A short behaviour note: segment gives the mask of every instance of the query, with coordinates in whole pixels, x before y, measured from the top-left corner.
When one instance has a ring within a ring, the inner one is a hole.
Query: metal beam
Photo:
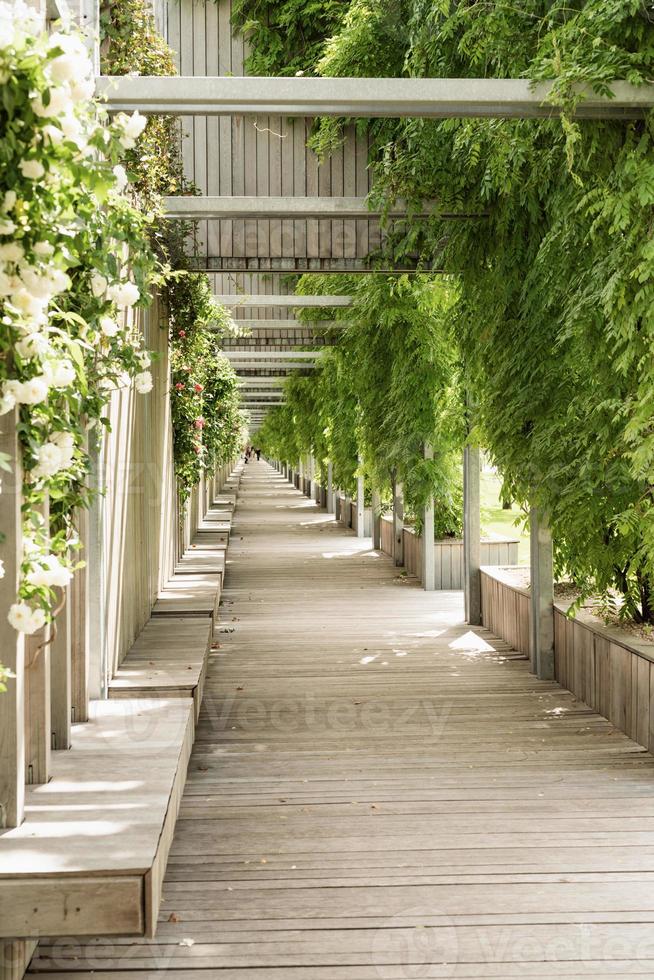
[[[123,76],[96,78],[97,94],[106,97],[110,111],[138,110],[145,113],[169,113],[187,115],[238,115],[251,114],[299,116],[398,117],[460,118],[466,117],[507,118],[541,118],[559,114],[560,109],[547,103],[554,82],[531,83],[528,79],[441,78],[321,78],[216,76],[180,77]],[[575,110],[576,118],[614,119],[639,118],[654,106],[654,85],[633,86],[623,81],[611,82],[612,98],[596,95],[588,85],[577,86],[576,90],[582,97]]]
[[[323,296],[313,295],[299,295],[289,294],[285,295],[265,294],[223,294],[214,295],[214,299],[219,303],[225,306],[234,308],[243,307],[314,307],[350,307],[353,303],[353,298],[349,296],[327,295]]]
[[[350,321],[336,320],[301,321],[293,319],[275,319],[261,318],[259,319],[238,319],[233,321],[236,326],[254,330],[271,330],[284,329],[314,331],[322,331],[334,329],[343,329],[350,325]]]
[[[296,369],[314,369],[317,365],[313,362],[309,362],[301,361],[292,363],[288,362],[275,362],[263,363],[260,361],[239,362],[237,366],[241,370],[257,370],[284,371]]]
[[[366,197],[310,196],[287,197],[274,196],[174,196],[164,198],[165,217],[171,218],[197,220],[218,219],[230,220],[245,219],[275,219],[279,218],[296,219],[379,219],[383,213],[378,209],[371,208]],[[442,218],[470,217],[467,215],[439,214],[436,203],[432,201],[427,208],[414,212],[410,210],[405,202],[399,200],[383,215],[393,218],[420,217],[438,216]]]
[[[397,275],[420,272],[432,274],[445,274],[447,270],[440,268],[437,264],[432,266],[413,260],[402,259],[391,266],[387,261],[379,265],[371,265],[368,258],[345,258],[328,256],[320,258],[301,256],[222,256],[208,255],[206,256],[186,256],[180,267],[187,270],[234,274],[267,275],[272,273],[285,274],[345,274],[349,275],[372,274]]]
[[[283,351],[249,350],[223,350],[222,353],[226,358],[237,362],[243,359],[269,359],[273,361],[286,360],[314,360],[318,358],[322,355],[322,347],[312,351],[297,350]]]

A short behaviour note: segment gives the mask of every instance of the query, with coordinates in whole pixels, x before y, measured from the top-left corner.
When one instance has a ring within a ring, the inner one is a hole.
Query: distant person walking
[[[257,461],[261,460],[260,459],[261,453],[261,449],[258,449],[258,448],[254,450],[256,454]]]

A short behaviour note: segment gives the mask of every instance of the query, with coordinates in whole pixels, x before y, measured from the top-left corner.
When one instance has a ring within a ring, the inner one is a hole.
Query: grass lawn
[[[515,505],[509,510],[503,510],[500,498],[500,493],[502,482],[496,473],[484,467],[480,475],[481,519],[481,528],[482,534],[492,538],[494,536],[507,537],[519,540],[519,556],[518,560],[520,564],[529,564],[529,535],[520,524],[516,526],[514,522],[521,512]]]

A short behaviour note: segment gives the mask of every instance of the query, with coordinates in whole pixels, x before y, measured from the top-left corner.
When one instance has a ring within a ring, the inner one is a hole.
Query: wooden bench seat
[[[209,573],[220,574],[224,581],[225,563],[225,548],[218,548],[190,550],[175,564],[175,574],[179,575],[201,573]]]
[[[185,779],[194,733],[193,707],[190,699],[163,699],[92,701],[90,722],[73,726],[72,750],[52,753],[52,779],[46,784],[27,788],[25,820],[21,827],[0,832],[0,938],[114,935],[153,936],[161,898],[162,882]]]
[[[150,619],[131,648],[109,684],[109,696],[113,698],[188,697],[193,699],[195,720],[198,719],[206,675],[208,657],[211,643],[212,625],[209,618],[187,617],[167,617],[159,616]]]
[[[222,582],[222,573],[204,573],[175,574],[160,592],[152,610],[152,616],[205,616],[213,619],[217,618]]]

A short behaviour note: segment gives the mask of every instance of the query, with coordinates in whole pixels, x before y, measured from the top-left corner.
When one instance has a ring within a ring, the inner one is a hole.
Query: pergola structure
[[[88,566],[72,583],[57,634],[11,635],[15,686],[0,710],[0,828],[13,864],[0,869],[0,945],[46,936],[57,937],[104,937],[105,976],[177,966],[187,954],[200,969],[236,972],[259,944],[267,960],[246,972],[274,976],[297,969],[287,949],[335,913],[350,917],[344,930],[318,938],[323,949],[333,942],[342,977],[384,972],[389,962],[361,959],[359,932],[407,937],[407,927],[452,932],[451,914],[472,944],[467,912],[479,912],[480,945],[492,945],[487,925],[512,888],[505,926],[578,927],[584,945],[593,926],[631,925],[630,944],[649,923],[651,904],[641,867],[613,843],[613,822],[628,799],[640,821],[650,819],[645,754],[619,744],[603,719],[577,704],[548,757],[551,812],[538,813],[541,735],[552,717],[570,710],[567,690],[549,707],[554,685],[540,685],[506,670],[501,643],[493,666],[505,685],[498,700],[485,666],[456,685],[451,646],[462,642],[470,661],[483,659],[455,608],[455,640],[432,627],[441,610],[403,589],[402,620],[413,627],[408,671],[358,652],[364,630],[395,656],[385,603],[397,580],[394,570],[351,539],[326,552],[320,519],[306,535],[306,508],[279,472],[309,493],[325,490],[328,510],[336,510],[331,463],[326,487],[316,488],[316,460],[274,460],[244,486],[245,507],[256,513],[258,495],[275,495],[280,522],[250,519],[239,563],[249,547],[250,574],[230,585],[230,621],[248,620],[236,644],[222,650],[214,631],[235,632],[218,610],[235,505],[245,465],[238,459],[202,477],[186,500],[175,483],[167,400],[140,404],[122,390],[109,409],[114,432],[93,455],[97,507],[78,518]],[[110,109],[183,116],[185,168],[201,196],[167,199],[168,219],[195,221],[200,244],[197,266],[211,274],[213,293],[244,331],[223,341],[254,433],[272,406],[285,404],[284,379],[318,370],[323,349],[348,328],[348,319],[304,321],[292,311],[339,309],[347,318],[351,295],[293,295],[284,274],[371,271],[369,256],[382,242],[384,222],[436,215],[451,221],[485,217],[481,214],[438,214],[438,201],[410,213],[401,201],[386,214],[369,209],[366,141],[352,129],[332,161],[319,165],[306,150],[307,121],[317,115],[509,118],[541,119],[555,114],[549,83],[534,85],[523,79],[393,79],[247,78],[208,34],[184,32],[181,17],[174,43],[198,76],[97,78]],[[339,711],[363,677],[361,706],[388,701],[399,714],[428,677],[442,704],[461,694],[447,738],[424,724],[401,745],[390,727],[379,734],[394,749],[381,761],[374,726],[364,729],[358,756],[336,723],[327,735],[312,722],[293,740],[278,722],[288,705],[287,665],[299,692],[325,689]],[[552,544],[547,522],[534,510],[531,520],[530,655],[532,669],[542,681],[553,678]],[[158,903],[196,726],[204,724],[203,765],[195,767],[179,856],[189,861],[172,892],[210,941],[189,955],[183,916]],[[463,450],[465,618],[474,627],[480,623],[480,449],[471,443]],[[0,451],[17,464],[3,480],[2,498],[13,558],[0,582],[0,609],[18,580],[22,551],[21,482],[16,416],[0,418]],[[612,99],[584,90],[575,112],[578,119],[639,119],[654,106],[654,87],[617,82]],[[646,728],[640,745],[651,745],[649,653],[644,674],[634,658],[611,688],[625,727]],[[243,674],[271,722],[264,735],[212,715],[228,687],[244,692]],[[301,590],[310,581],[326,623],[335,622],[333,597],[357,589],[338,651],[312,644],[319,632]],[[168,391],[168,337],[157,319],[156,308],[135,325],[154,352],[155,389]],[[434,590],[434,500],[423,511],[422,583]],[[390,925],[375,923],[376,898],[365,897],[361,880],[374,867],[378,894],[395,893]],[[414,865],[389,852],[410,820],[434,822],[412,847]],[[159,919],[169,930],[158,948],[142,943],[130,971],[119,937],[153,937]],[[403,564],[403,491],[394,485],[391,555]],[[324,835],[326,824],[299,816],[323,805],[336,815],[343,851]],[[596,828],[567,806],[566,794],[575,793],[605,821]],[[210,650],[222,671],[199,717]],[[418,909],[404,908],[402,869],[410,871],[421,900]],[[536,839],[535,818],[546,828],[536,869],[521,863]],[[354,510],[358,535],[365,534],[364,484],[359,476]],[[402,962],[390,946],[392,975],[423,970],[424,962]],[[25,781],[43,792],[31,796],[31,824],[22,832]],[[380,499],[373,496],[373,547],[381,552]],[[496,833],[504,854],[493,868],[484,853]],[[378,679],[392,673],[403,680],[391,698]],[[52,748],[67,778],[49,783]],[[286,624],[290,659],[281,660],[279,623]],[[70,753],[72,721],[84,723],[77,751]],[[288,851],[275,847],[289,808]],[[349,911],[338,908],[345,886],[357,889]],[[427,772],[430,795],[409,796]],[[256,938],[247,935],[265,908],[268,919]],[[72,952],[70,971],[95,971]],[[587,784],[613,800],[584,800]],[[338,875],[327,882],[322,876],[336,853]],[[580,839],[588,850],[566,876]],[[66,12],[64,0],[47,0],[52,15]],[[437,948],[436,975],[452,972]],[[112,665],[100,662],[109,647],[121,655]],[[489,817],[470,846],[471,824]],[[606,878],[614,892],[593,903]],[[431,860],[435,884],[423,873],[422,860]],[[484,965],[470,957],[465,963],[479,976]],[[54,952],[46,967],[63,977]],[[429,833],[444,857],[431,858]],[[98,8],[85,0],[79,8],[92,17]],[[244,807],[254,820],[239,832]],[[368,782],[363,761],[379,768]],[[606,865],[599,862],[598,841],[606,847]],[[577,960],[565,959],[563,971],[575,971]],[[376,803],[380,788],[396,797]],[[312,836],[292,836],[310,823]],[[430,767],[413,764],[423,751]],[[575,731],[579,712],[589,726]],[[281,797],[276,778],[291,788]],[[6,976],[20,980],[12,961]],[[411,271],[408,264],[378,271]],[[516,823],[525,843],[514,844]],[[522,949],[511,965],[521,969]]]
[[[552,83],[533,84],[524,79],[402,79],[199,77],[159,77],[98,78],[97,89],[106,97],[111,110],[182,114],[187,117],[266,116],[418,117],[433,118],[547,118],[561,111],[551,103]],[[192,218],[210,221],[229,219],[294,219],[330,221],[380,217],[367,208],[364,198],[339,196],[331,186],[322,197],[266,195],[262,198],[228,195],[166,199],[167,213],[172,218]],[[539,677],[553,676],[552,565],[551,542],[547,528],[535,513],[532,517],[532,660]],[[464,550],[466,615],[469,623],[480,622],[479,449],[467,446],[464,455]],[[257,383],[280,372],[316,367],[316,356],[292,349],[300,343],[299,336],[282,337],[279,327],[276,351],[265,345],[240,350],[232,340],[225,350],[242,377]],[[581,88],[574,115],[579,119],[639,119],[654,106],[654,85],[635,87],[626,82],[616,82],[611,98]],[[257,307],[261,313],[262,330],[275,331],[270,313],[278,310],[351,306],[351,296],[291,296],[251,289],[241,294],[216,291],[216,299],[236,312]],[[423,586],[433,589],[433,502],[424,512]],[[403,511],[401,487],[397,489],[394,510],[396,541],[400,542]],[[407,210],[400,204],[387,217],[401,219]],[[256,422],[265,416],[266,407],[258,406],[251,417]],[[431,202],[425,213],[437,213],[437,203]],[[358,506],[363,506],[363,487],[360,480]],[[257,320],[247,319],[248,328],[257,330]],[[471,216],[447,214],[453,221]],[[395,560],[402,561],[400,543]],[[424,447],[426,457],[432,454],[431,446]]]

